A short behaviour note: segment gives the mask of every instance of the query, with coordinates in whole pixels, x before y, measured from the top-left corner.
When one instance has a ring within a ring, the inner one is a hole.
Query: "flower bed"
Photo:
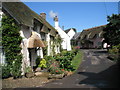
[[[64,51],[59,54],[56,55],[52,57],[53,56],[46,56],[44,57],[46,61],[46,65],[49,73],[50,73],[49,78],[62,78],[62,77],[67,75],[66,72],[71,72],[75,70],[73,64],[72,66],[72,61],[75,56],[77,55],[78,51],[79,50],[74,50],[70,51]]]

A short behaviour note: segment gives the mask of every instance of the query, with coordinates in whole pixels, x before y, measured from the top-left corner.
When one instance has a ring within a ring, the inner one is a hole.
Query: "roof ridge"
[[[84,31],[88,31],[94,29],[106,26],[107,25],[100,25],[102,26],[91,27],[93,28],[84,29]]]

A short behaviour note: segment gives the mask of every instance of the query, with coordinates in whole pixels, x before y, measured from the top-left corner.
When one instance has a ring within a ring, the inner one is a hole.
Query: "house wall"
[[[93,44],[92,48],[97,48],[102,47],[103,38],[98,37],[93,39],[92,38]]]
[[[1,9],[0,10],[0,25],[1,27],[1,22],[3,13]]]
[[[26,26],[23,25],[22,27],[21,25],[20,36],[23,37],[21,44],[22,49],[21,52],[23,54],[22,65],[22,74],[23,76],[25,72],[25,68],[28,67],[30,67],[30,65],[33,69],[33,66],[36,66],[36,62],[35,64],[36,61],[35,61],[38,55],[39,56],[42,58],[43,58],[43,51],[41,47],[39,48],[41,49],[35,48],[28,48],[29,41],[32,33],[33,32],[32,28],[30,28]],[[37,34],[40,38],[41,40],[41,35],[38,33],[34,31],[36,35]]]
[[[70,38],[70,41],[72,39],[76,32],[72,29],[67,33]]]
[[[5,54],[2,49],[2,42],[1,44],[2,38],[2,33],[0,31],[0,64],[5,64]],[[1,4],[0,9],[0,26],[1,28],[2,16],[4,13],[2,11],[2,3],[0,3]]]
[[[100,38],[96,38],[96,40],[94,42],[94,48],[95,48],[98,47],[96,48],[102,47],[102,39]]]
[[[50,56],[50,33],[46,34],[47,47],[47,55]]]
[[[65,50],[69,51],[71,50],[71,45],[69,36],[59,27],[56,26],[55,28],[58,32],[63,41],[61,44],[63,49],[67,49]]]
[[[30,37],[32,31],[27,27],[25,26],[21,26],[20,35],[23,39],[22,38],[21,47],[22,48],[21,52],[23,56],[22,63],[22,68],[21,69],[22,73],[20,74],[24,75],[25,73],[25,69],[26,67],[30,67],[30,63],[29,52],[27,46],[28,48],[28,40],[29,42],[28,38]]]
[[[5,64],[5,53],[3,53],[2,46],[0,46],[0,64]]]
[[[42,34],[41,36],[40,29],[42,25],[39,24],[41,23],[36,22],[34,26],[35,27],[37,27],[33,30],[35,31],[39,34],[38,35],[42,41],[42,39],[46,36],[42,37],[44,36]],[[39,57],[43,58],[43,50],[41,46],[37,51],[37,56],[41,56]],[[36,55],[35,56],[37,59]]]

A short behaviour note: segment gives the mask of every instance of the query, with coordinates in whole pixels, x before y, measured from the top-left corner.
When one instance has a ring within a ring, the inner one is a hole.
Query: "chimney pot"
[[[56,15],[54,18],[54,21],[58,21],[58,17]]]

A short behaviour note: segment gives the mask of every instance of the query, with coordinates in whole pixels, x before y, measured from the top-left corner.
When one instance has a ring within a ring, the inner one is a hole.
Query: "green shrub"
[[[62,69],[54,67],[51,67],[49,70],[51,74],[61,74],[65,72],[63,71],[62,70]]]
[[[46,59],[46,65],[48,69],[50,66],[54,61],[54,60],[53,56],[44,56],[45,61]]]
[[[72,51],[64,51],[59,55],[54,56],[54,58],[55,60],[60,62],[60,68],[62,68],[68,71],[73,71],[74,70],[71,62],[73,58],[75,55],[76,54]]]
[[[69,51],[64,51],[66,50],[63,51],[59,54],[55,55],[54,57],[50,56],[45,56],[44,58],[46,59],[47,63],[47,67],[49,72],[54,73],[60,73],[63,71],[60,71],[64,69],[66,71],[74,71],[75,70],[73,64],[72,66],[72,61],[74,57],[75,57],[77,52],[79,52],[77,50]]]
[[[119,45],[113,46],[112,49],[109,49],[108,53],[109,51],[109,56],[108,57],[113,60],[116,61],[120,61],[119,59],[120,51],[120,43]]]
[[[9,66],[9,68],[8,68],[4,71],[2,72],[5,73],[5,72],[8,73],[8,70],[10,72],[13,77],[19,77],[21,74],[20,75],[21,71],[22,55],[20,54],[21,52],[20,44],[21,44],[22,37],[20,37],[20,33],[19,32],[20,28],[19,27],[16,23],[14,19],[9,16],[3,16],[2,21],[2,42],[3,48],[5,52],[5,58],[6,56],[5,60],[7,64],[7,66]]]
[[[64,69],[60,69],[60,65],[58,64],[61,64],[57,61],[55,61],[50,65],[49,70],[49,72],[52,74],[60,74],[64,73],[63,70]]]
[[[11,76],[10,71],[10,66],[6,65],[0,67],[2,67],[2,78],[9,78],[7,77]]]
[[[119,50],[119,47],[118,49],[119,46],[113,46],[112,49],[109,49],[109,53],[112,54],[118,54]]]
[[[26,67],[25,69],[25,73],[29,73],[32,72],[32,68],[30,67]]]
[[[46,65],[46,61],[47,60],[43,59],[39,62],[41,63],[37,66],[40,67],[41,67],[41,69],[48,67]]]

